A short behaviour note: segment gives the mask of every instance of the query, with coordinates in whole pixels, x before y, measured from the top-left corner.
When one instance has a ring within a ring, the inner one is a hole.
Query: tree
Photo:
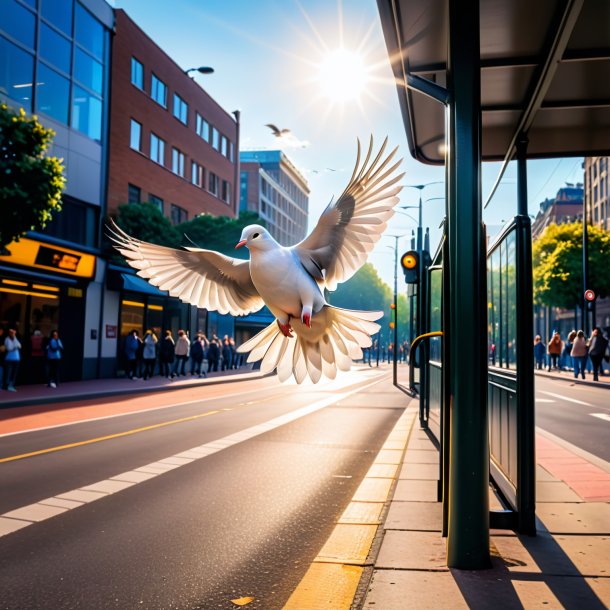
[[[215,250],[234,257],[248,258],[248,251],[244,249],[235,250],[235,245],[239,241],[243,227],[252,224],[258,224],[265,226],[264,221],[254,212],[247,211],[240,214],[240,218],[232,218],[224,216],[213,216],[209,214],[200,214],[191,220],[181,224],[177,228],[181,235],[184,235],[190,240],[202,248]]]
[[[182,239],[182,234],[159,209],[156,205],[146,202],[119,205],[115,221],[121,229],[134,238],[160,245],[176,248],[180,246]]]
[[[534,299],[536,303],[551,306],[570,308],[582,304],[583,294],[582,245],[583,228],[580,222],[557,225],[553,224],[549,225],[544,232],[533,244],[533,265]],[[610,258],[610,232],[595,226],[588,226],[589,261],[588,274],[591,287],[599,297],[610,295],[610,274],[607,269]]]
[[[61,195],[65,185],[62,162],[57,158],[44,156],[55,134],[51,129],[47,129],[34,117],[28,117],[22,108],[17,114],[5,104],[0,104],[0,252],[7,252],[6,246],[19,238],[29,231],[43,229],[52,218],[53,214],[61,210]]]

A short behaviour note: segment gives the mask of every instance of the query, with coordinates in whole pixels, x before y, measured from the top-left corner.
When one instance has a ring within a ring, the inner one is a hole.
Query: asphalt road
[[[536,425],[545,430],[610,463],[610,388],[605,388],[573,383],[569,381],[549,379],[539,375],[535,377]],[[566,378],[570,379],[571,373],[565,372]]]
[[[400,414],[407,399],[390,392],[388,375],[366,370],[341,377],[347,384],[335,391],[331,385],[312,387],[279,386],[274,378],[248,393],[248,382],[232,384],[224,397],[4,437],[0,445],[0,459],[65,445],[74,446],[0,464],[0,514],[16,509],[163,459],[291,413],[306,405],[328,399],[343,399],[290,422],[112,494],[0,537],[0,609],[49,609],[173,608],[236,609],[231,600],[253,596],[247,608],[270,610],[281,608],[322,546]],[[344,394],[380,379],[378,383],[350,398]],[[385,392],[392,398],[381,405],[374,399]]]

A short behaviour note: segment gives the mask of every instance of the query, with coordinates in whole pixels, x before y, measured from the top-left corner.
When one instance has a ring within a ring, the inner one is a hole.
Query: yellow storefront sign
[[[19,242],[12,242],[7,248],[11,255],[0,255],[0,261],[30,267],[53,271],[68,275],[86,278],[92,278],[95,273],[95,265],[96,259],[94,255],[25,238],[21,238]]]

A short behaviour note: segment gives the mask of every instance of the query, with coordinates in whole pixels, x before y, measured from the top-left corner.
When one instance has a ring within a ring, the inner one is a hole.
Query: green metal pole
[[[486,266],[481,197],[481,132],[479,3],[449,0],[449,16],[448,82],[452,97],[449,103],[449,173],[448,196],[449,257],[448,264],[450,290],[448,295],[450,327],[450,458],[447,560],[449,567],[463,569],[482,569],[490,566],[489,541],[489,454],[487,408],[487,339]]]

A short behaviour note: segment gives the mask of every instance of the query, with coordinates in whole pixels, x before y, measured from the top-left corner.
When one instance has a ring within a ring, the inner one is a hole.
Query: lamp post
[[[201,67],[192,68],[185,70],[185,74],[187,74],[187,75],[192,72],[198,72],[202,74],[210,74],[214,73],[214,69],[212,67],[206,66],[199,66]]]
[[[583,327],[586,337],[589,337],[590,333],[589,320],[589,304],[584,295],[589,288],[588,257],[588,220],[587,213],[586,196],[583,196],[583,218],[582,259],[583,281],[582,297]],[[592,328],[595,327],[595,309],[593,309],[593,324]],[[591,307],[595,307],[594,302]]]

